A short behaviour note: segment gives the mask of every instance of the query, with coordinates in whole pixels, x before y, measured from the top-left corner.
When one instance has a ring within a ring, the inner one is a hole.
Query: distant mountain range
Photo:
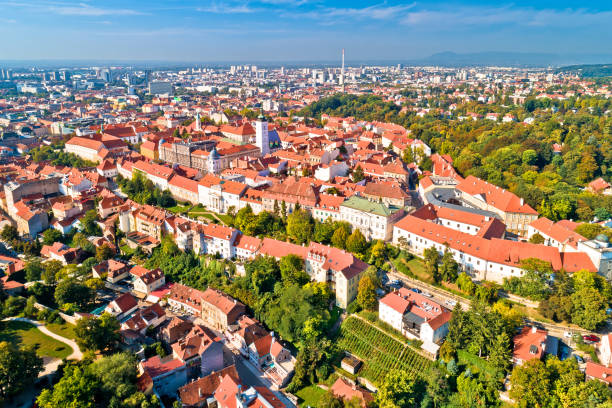
[[[433,54],[424,58],[370,59],[352,58],[346,61],[348,66],[373,65],[395,65],[399,63],[406,65],[419,66],[426,66],[430,65],[452,67],[479,66],[547,67],[582,66],[590,64],[603,64],[612,65],[612,54],[566,54],[510,52],[497,51],[466,53],[458,53],[450,51],[446,51]],[[336,67],[340,65],[340,60],[283,61],[213,61],[189,61],[137,60],[133,61],[121,60],[59,60],[0,60],[0,67],[28,67],[35,66],[39,68],[107,66],[112,65],[136,68],[162,69],[166,68],[175,69],[197,66],[222,67],[238,64],[255,64],[262,67]]]
[[[564,55],[548,53],[495,52],[458,53],[447,51],[434,54],[428,57],[413,62],[419,65],[462,66],[483,66],[487,65],[508,66],[545,67],[552,66],[557,67],[565,65],[580,64],[597,64],[608,63],[612,61],[612,54],[593,54],[571,55]]]

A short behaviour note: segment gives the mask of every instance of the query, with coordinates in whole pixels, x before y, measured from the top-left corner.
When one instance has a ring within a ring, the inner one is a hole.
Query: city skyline
[[[601,45],[612,40],[612,35],[606,25],[612,18],[612,10],[609,4],[594,2],[587,7],[577,8],[569,1],[541,1],[534,6],[525,1],[506,3],[453,1],[437,4],[433,2],[345,2],[268,0],[246,1],[131,1],[47,1],[27,0],[3,2],[0,6],[0,34],[7,40],[0,54],[0,60],[77,59],[81,60],[168,61],[265,61],[269,62],[326,61],[339,61],[341,48],[345,48],[347,65],[354,61],[412,61],[450,50],[462,54],[502,51],[518,53],[540,53],[572,57],[572,62],[582,62],[580,55],[593,54],[583,62],[609,62],[594,54],[602,54]]]

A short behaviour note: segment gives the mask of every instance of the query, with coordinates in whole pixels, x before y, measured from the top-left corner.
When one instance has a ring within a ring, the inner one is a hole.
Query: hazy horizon
[[[351,1],[303,0],[202,1],[198,0],[75,1],[10,0],[0,4],[0,35],[5,39],[0,55],[0,61],[43,60],[151,61],[204,63],[261,61],[266,63],[327,62],[339,61],[341,48],[346,48],[347,61],[416,61],[447,50],[460,54],[500,52],[555,55],[559,56],[611,54],[602,46],[611,42],[612,3],[598,2],[578,8],[569,0],[529,2],[522,0],[509,3],[458,0],[446,2]],[[589,62],[612,62],[590,58]]]

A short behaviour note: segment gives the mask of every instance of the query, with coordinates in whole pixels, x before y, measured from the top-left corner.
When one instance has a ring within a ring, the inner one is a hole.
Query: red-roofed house
[[[147,272],[135,278],[133,282],[134,291],[141,293],[149,294],[155,290],[165,285],[165,274],[158,268]]]
[[[228,295],[216,289],[209,288],[201,294],[201,316],[212,328],[219,330],[226,330],[228,326],[237,321],[239,317],[245,313],[246,309],[245,305]]]
[[[448,332],[448,323],[451,317],[450,311],[433,300],[422,295],[409,290],[406,288],[402,288],[398,291],[389,293],[379,301],[379,317],[382,321],[387,323],[407,337],[419,339],[423,342],[423,348],[431,353],[435,354],[439,348],[438,344],[445,337]]]
[[[607,384],[608,388],[612,388],[612,368],[589,361],[586,363],[585,374],[587,380],[591,380],[595,379]]]
[[[362,407],[365,408],[374,401],[374,395],[370,392],[358,386],[354,383],[341,377],[339,377],[336,381],[331,388],[332,393],[343,400],[347,402],[354,398],[358,399]]]
[[[587,185],[586,189],[589,191],[597,194],[612,195],[612,188],[610,184],[600,177],[592,181]]]
[[[513,363],[516,365],[521,365],[525,362],[534,359],[542,359],[546,348],[546,343],[548,335],[546,330],[541,330],[534,326],[533,327],[525,326],[519,334],[514,337],[513,341],[514,345],[513,356]]]
[[[173,356],[186,364],[189,376],[205,376],[210,374],[223,368],[223,344],[220,338],[215,335],[211,330],[203,326],[195,325],[190,332],[176,342],[171,345]]]
[[[138,308],[138,303],[135,297],[129,293],[125,293],[115,299],[108,304],[104,310],[104,312],[111,314],[119,319],[123,317],[127,316],[133,312]]]
[[[276,339],[272,332],[255,340],[249,346],[249,359],[253,365],[265,374],[273,383],[279,387],[284,386],[294,372],[295,362],[295,358],[291,355],[290,351],[283,347]]]
[[[184,386],[179,389],[179,394],[182,405],[186,408],[201,408],[207,406],[207,400],[212,397],[213,397],[222,379],[226,376],[231,377],[236,383],[240,383],[240,378],[235,366],[234,364],[228,367],[192,382]]]
[[[185,363],[171,355],[162,359],[157,355],[139,363],[139,375],[146,374],[152,380],[155,391],[161,395],[172,395],[176,393],[177,389],[187,383],[188,379],[187,374],[187,367]]]
[[[528,225],[538,217],[538,213],[523,200],[511,192],[470,175],[464,180],[459,183],[456,188],[461,194],[462,199],[474,206],[483,210],[495,212],[501,216],[509,231],[522,236],[526,236]]]

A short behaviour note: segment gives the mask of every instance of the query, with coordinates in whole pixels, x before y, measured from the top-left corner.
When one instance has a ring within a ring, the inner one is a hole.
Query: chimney
[[[201,399],[203,395],[202,392],[201,388],[198,388],[198,394]]]
[[[532,326],[532,333],[536,333],[537,331],[537,330],[536,326]]]

